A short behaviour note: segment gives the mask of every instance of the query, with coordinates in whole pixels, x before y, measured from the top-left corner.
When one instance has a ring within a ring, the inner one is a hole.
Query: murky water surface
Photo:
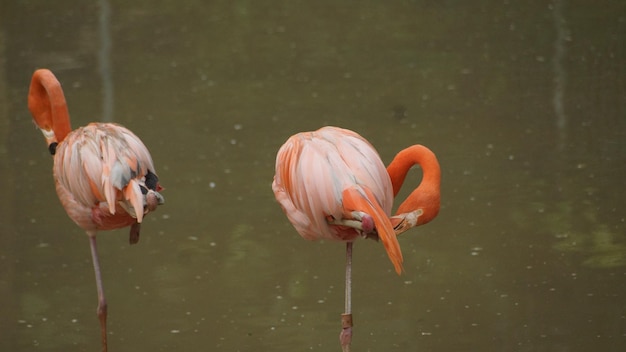
[[[87,237],[68,218],[56,198],[51,173],[52,159],[25,106],[30,74],[39,66],[52,69],[63,84],[74,126],[110,119],[134,130],[151,150],[167,202],[147,218],[139,245],[128,246],[127,229],[100,234],[99,247],[109,308],[110,351],[337,351],[343,300],[344,245],[301,240],[277,205],[270,188],[277,148],[292,134],[330,124],[353,129],[371,141],[386,163],[402,148],[419,142],[436,151],[443,169],[442,208],[438,219],[401,237],[406,272],[398,278],[380,243],[359,240],[354,252],[354,351],[625,351],[626,345],[626,8],[622,0],[595,5],[567,0],[524,2],[494,1],[271,1],[101,1],[97,3],[66,1],[5,1],[0,7],[0,275],[0,351],[99,351],[99,328],[95,313],[96,295]],[[416,168],[408,185],[417,186],[421,173]]]

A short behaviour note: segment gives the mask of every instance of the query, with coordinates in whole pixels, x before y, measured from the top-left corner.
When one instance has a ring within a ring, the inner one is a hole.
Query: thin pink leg
[[[99,261],[97,252],[96,237],[96,231],[88,232],[90,242],[91,252],[94,269],[97,288],[98,297],[98,301],[97,314],[100,322],[102,343],[102,351],[107,352],[107,331],[106,327],[107,311],[107,303],[104,294]]]
[[[351,275],[352,253],[353,242],[347,242],[346,249],[346,272],[345,303],[345,312],[341,315],[342,329],[340,336],[340,342],[343,352],[350,352],[351,348],[352,328],[353,325],[351,309],[351,293],[352,279]]]

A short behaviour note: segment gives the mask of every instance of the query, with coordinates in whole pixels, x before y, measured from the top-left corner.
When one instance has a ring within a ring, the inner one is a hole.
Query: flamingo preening
[[[93,123],[71,131],[68,109],[61,85],[52,72],[46,69],[40,69],[35,71],[32,77],[28,98],[28,106],[34,121],[45,137],[49,150],[54,158],[53,175],[58,196],[69,217],[87,233],[90,244],[98,295],[98,304],[97,313],[101,328],[102,350],[107,352],[107,304],[103,289],[99,262],[96,245],[96,233],[100,230],[110,230],[130,226],[130,243],[134,245],[139,239],[140,225],[145,215],[164,203],[164,199],[159,192],[162,190],[149,151],[137,136],[124,127],[113,123]]]
[[[372,145],[355,132],[335,127],[325,127],[316,131],[299,133],[289,138],[278,151],[274,180],[272,186],[275,196],[291,223],[302,237],[309,240],[326,239],[346,242],[346,278],[345,311],[342,315],[341,346],[344,351],[350,351],[352,331],[351,296],[351,266],[353,241],[360,237],[380,239],[397,273],[403,272],[403,256],[396,236],[411,228],[431,221],[438,213],[440,205],[440,168],[436,157],[427,147],[415,145],[400,151],[386,169]],[[410,168],[416,163],[422,167],[424,175],[421,183],[399,207],[396,215],[390,216],[394,198],[398,193]]]

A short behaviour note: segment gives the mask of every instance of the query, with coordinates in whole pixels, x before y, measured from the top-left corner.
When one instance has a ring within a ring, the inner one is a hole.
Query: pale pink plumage
[[[275,196],[292,224],[302,237],[309,240],[326,239],[345,241],[352,241],[364,234],[358,229],[332,224],[328,220],[348,220],[355,219],[353,212],[370,215],[373,219],[378,233],[398,274],[402,269],[402,257],[399,246],[389,219],[393,201],[393,188],[388,174],[384,165],[376,151],[364,138],[352,131],[335,127],[325,127],[316,131],[299,133],[288,139],[278,152],[276,160],[276,172],[272,186]],[[353,195],[351,199],[357,202],[356,209],[347,207],[345,201],[346,191]]]
[[[70,132],[57,146],[53,171],[57,189],[60,199],[69,216],[84,230],[108,230],[123,227],[142,222],[144,212],[147,212],[145,197],[140,188],[147,189],[145,176],[150,172],[155,173],[153,163],[148,151],[139,138],[126,128],[113,123],[93,123]]]

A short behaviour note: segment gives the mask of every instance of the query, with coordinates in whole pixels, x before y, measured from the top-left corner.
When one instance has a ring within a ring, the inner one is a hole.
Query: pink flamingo
[[[375,149],[363,137],[352,131],[335,127],[325,127],[316,131],[299,133],[289,138],[279,150],[276,159],[276,169],[272,187],[276,198],[289,220],[302,237],[309,240],[326,239],[346,242],[346,276],[345,311],[342,315],[342,328],[339,340],[343,351],[350,351],[352,331],[351,296],[351,262],[353,241],[360,237],[380,239],[397,273],[401,274],[403,258],[396,236],[412,227],[427,223],[437,215],[439,208],[440,167],[433,152],[422,146],[412,146],[400,152],[386,170]],[[422,182],[400,206],[397,215],[389,218],[394,196],[398,193],[411,166],[419,163],[425,172]]]
[[[104,295],[96,244],[96,234],[98,230],[110,230],[130,226],[130,243],[134,244],[139,240],[140,224],[147,213],[155,210],[157,206],[164,203],[164,199],[158,192],[162,190],[149,152],[140,139],[129,130],[119,125],[111,123],[92,123],[84,127],[71,131],[68,109],[61,85],[52,72],[46,69],[39,69],[34,72],[31,82],[28,99],[28,105],[35,123],[44,135],[50,152],[54,157],[53,175],[58,196],[69,217],[86,232],[89,238],[98,294],[97,314],[100,322],[102,343],[102,350],[107,352],[107,303]]]

